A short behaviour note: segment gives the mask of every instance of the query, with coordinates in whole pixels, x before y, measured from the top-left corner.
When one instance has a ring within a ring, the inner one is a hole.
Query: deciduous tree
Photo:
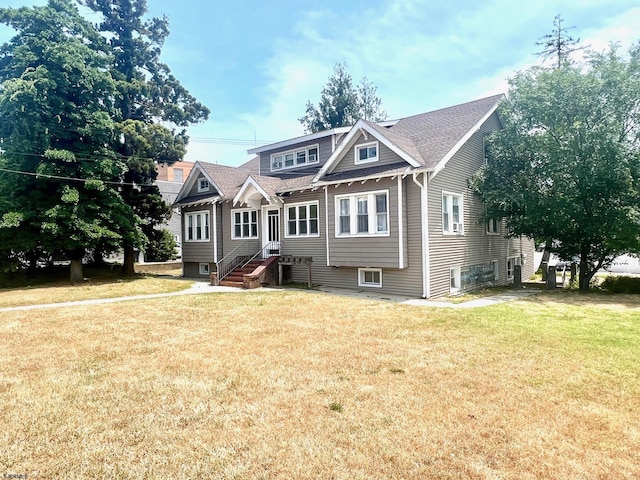
[[[485,202],[488,217],[505,217],[511,235],[522,235],[545,240],[564,259],[579,258],[579,288],[586,291],[594,274],[620,254],[639,251],[640,244],[640,44],[630,48],[628,57],[620,55],[615,45],[607,53],[590,53],[588,64],[582,65],[566,62],[560,68],[550,69],[535,67],[518,73],[511,79],[508,97],[500,106],[499,111],[505,127],[489,138],[488,166],[473,179],[472,185]]]

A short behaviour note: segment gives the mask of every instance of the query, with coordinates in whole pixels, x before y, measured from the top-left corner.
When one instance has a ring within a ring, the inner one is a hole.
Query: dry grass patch
[[[555,303],[557,296],[464,311],[431,309],[312,293],[287,291],[200,295],[55,310],[4,314],[0,322],[0,336],[5,347],[0,354],[0,424],[0,474],[28,474],[30,478],[313,478],[354,479],[465,478],[536,479],[541,478],[628,479],[640,476],[640,361],[640,308],[636,303],[617,311],[590,305]]]
[[[192,282],[179,279],[172,279],[149,276],[138,276],[123,279],[111,278],[105,278],[87,279],[84,283],[70,286],[68,281],[64,281],[30,287],[0,289],[0,308],[40,304],[55,303],[93,299],[110,298],[115,298],[123,296],[174,292],[189,288]]]

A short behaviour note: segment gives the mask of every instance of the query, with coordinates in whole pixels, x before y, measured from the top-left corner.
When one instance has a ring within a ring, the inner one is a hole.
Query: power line
[[[33,172],[28,172],[10,169],[0,168],[1,173],[2,172],[25,175],[30,176],[47,178],[52,179],[74,181],[85,183],[92,181],[97,181],[105,184],[109,184],[123,186],[133,186],[135,187],[144,185],[139,184],[123,182],[119,182],[103,180],[99,179],[81,178],[68,177],[62,176],[45,174]]]

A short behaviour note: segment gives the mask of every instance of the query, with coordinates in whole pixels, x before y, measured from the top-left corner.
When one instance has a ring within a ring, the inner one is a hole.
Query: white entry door
[[[269,250],[266,255],[279,255],[280,251],[280,211],[277,207],[269,206],[262,206],[262,220],[263,228],[262,243],[263,249],[269,245]]]

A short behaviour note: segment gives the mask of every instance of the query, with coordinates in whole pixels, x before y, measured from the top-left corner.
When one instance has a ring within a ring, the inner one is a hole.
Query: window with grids
[[[210,236],[209,219],[209,212],[203,211],[198,212],[185,213],[185,237],[187,242],[192,242],[209,241]]]
[[[336,236],[389,235],[389,212],[388,191],[378,191],[376,192],[367,192],[358,194],[344,195],[336,196]]]
[[[209,191],[210,185],[208,180],[203,178],[200,178],[198,182],[198,192],[204,192]]]
[[[442,192],[442,224],[444,233],[455,234],[460,234],[464,233],[463,214],[463,199],[462,195],[451,194]]]
[[[292,205],[286,207],[287,217],[287,226],[286,237],[306,237],[319,235],[318,222],[318,202]]]
[[[365,287],[382,287],[382,269],[364,268],[360,268],[358,271],[358,286]]]
[[[318,153],[319,151],[318,144],[310,146],[304,147],[289,151],[276,153],[271,155],[271,171],[275,171],[303,166],[309,164],[313,164],[318,163],[319,159]]]
[[[232,212],[233,234],[232,239],[257,238],[258,236],[258,222],[257,220],[258,214],[257,210],[234,210]]]

